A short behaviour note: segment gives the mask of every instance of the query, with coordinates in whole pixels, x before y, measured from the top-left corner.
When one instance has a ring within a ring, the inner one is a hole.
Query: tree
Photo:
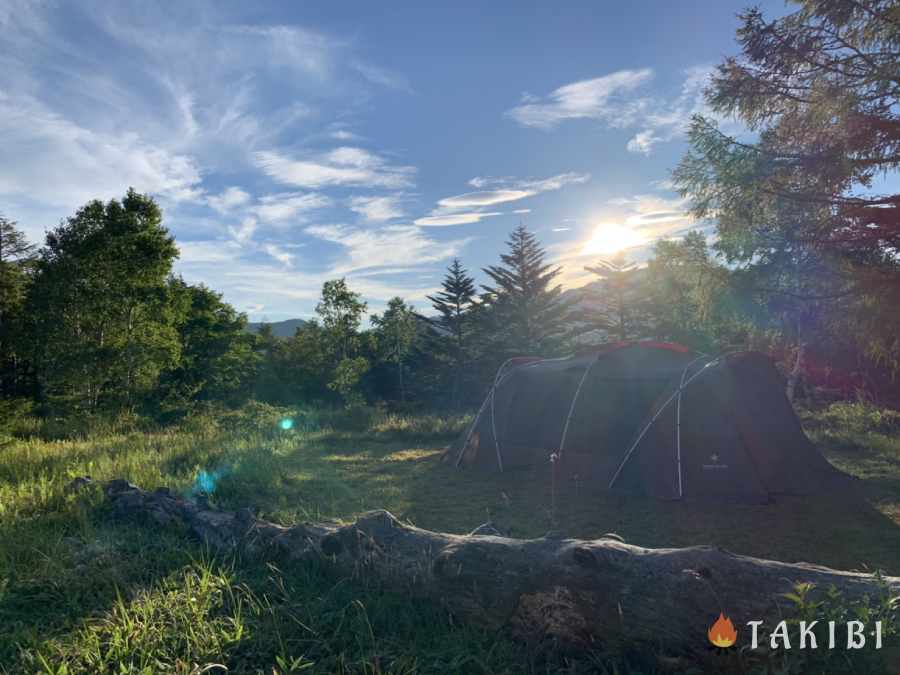
[[[0,216],[0,394],[7,396],[17,391],[20,372],[20,360],[22,349],[21,329],[22,309],[29,278],[28,270],[34,246],[28,242],[24,234],[17,229],[15,222]]]
[[[643,282],[649,293],[647,311],[651,315],[658,337],[686,345],[707,353],[721,353],[740,348],[747,348],[752,328],[751,317],[762,318],[751,297],[739,293],[734,273],[715,260],[702,231],[689,231],[681,240],[661,240],[654,246],[654,257],[649,260]]]
[[[462,371],[468,359],[470,331],[474,328],[472,319],[476,306],[476,290],[474,278],[469,276],[459,259],[455,258],[448,268],[442,283],[442,290],[434,296],[426,296],[440,315],[438,322],[441,329],[447,333],[452,343],[452,354],[453,368],[451,401],[454,407],[459,406],[459,396]]]
[[[162,396],[170,406],[183,409],[193,402],[203,401],[236,404],[246,399],[259,357],[253,350],[254,337],[246,331],[246,316],[238,312],[222,299],[222,295],[202,285],[190,286],[178,277],[170,282],[176,295],[183,304],[183,314],[177,325],[180,347],[180,357],[178,365],[164,374],[161,382]]]
[[[798,11],[770,22],[755,8],[739,16],[743,24],[737,33],[743,54],[727,59],[718,68],[707,97],[712,109],[719,114],[736,115],[760,135],[757,143],[741,143],[720,133],[712,122],[698,117],[691,130],[692,150],[676,174],[695,197],[695,208],[704,213],[719,212],[721,234],[737,244],[744,229],[742,221],[728,216],[753,213],[754,202],[779,199],[794,203],[799,215],[811,209],[813,218],[796,218],[793,224],[801,241],[850,255],[900,247],[900,196],[872,191],[874,177],[900,168],[900,116],[896,110],[900,87],[900,21],[894,0],[804,0]]]
[[[789,393],[802,369],[804,354],[812,339],[827,333],[837,344],[855,340],[865,354],[900,371],[900,322],[894,309],[900,298],[900,264],[895,253],[900,243],[900,194],[881,194],[874,179],[900,167],[900,116],[896,113],[900,81],[896,4],[887,0],[806,0],[793,14],[768,22],[756,8],[742,14],[738,38],[743,53],[720,64],[706,97],[714,113],[736,116],[758,135],[754,141],[737,140],[722,133],[713,121],[696,116],[689,131],[690,150],[673,175],[683,195],[690,197],[695,217],[716,219],[718,239],[716,248],[736,270],[735,281],[781,322],[778,330],[793,356]]]
[[[333,350],[338,360],[351,356],[358,347],[358,330],[362,317],[366,311],[368,305],[361,300],[360,294],[352,291],[348,287],[345,278],[327,281],[323,284],[321,300],[316,307],[316,312],[321,317],[323,326],[327,334]]]
[[[368,305],[361,299],[360,294],[349,290],[345,278],[327,281],[323,285],[321,301],[316,305],[316,311],[322,319],[326,348],[334,365],[328,383],[328,388],[340,395],[347,404],[359,403],[358,383],[369,367],[369,362],[363,357],[358,355],[359,345],[358,328]]]
[[[387,309],[382,315],[372,315],[372,322],[375,327],[379,345],[386,361],[395,364],[397,369],[400,398],[401,402],[405,402],[406,394],[403,375],[405,362],[409,356],[416,338],[418,329],[416,318],[412,306],[406,304],[402,298],[394,297],[389,301]]]
[[[130,189],[122,201],[91,202],[49,234],[37,260],[35,278],[28,300],[28,314],[36,368],[43,392],[58,401],[95,412],[101,405],[131,405],[155,387],[161,372],[177,364],[179,353],[176,305],[167,279],[178,252],[173,239],[162,224],[162,213],[153,199]]]
[[[483,302],[486,306],[487,331],[501,357],[526,354],[541,355],[555,353],[559,348],[566,332],[565,319],[569,307],[560,297],[561,287],[552,283],[560,273],[560,269],[544,262],[546,255],[536,237],[521,224],[512,233],[507,243],[509,252],[501,255],[501,264],[483,269],[495,285],[484,285]]]
[[[651,336],[652,330],[651,323],[647,310],[647,290],[642,282],[643,270],[636,265],[627,263],[621,254],[610,260],[599,260],[595,266],[586,266],[585,269],[600,277],[601,283],[600,287],[594,287],[582,296],[590,305],[585,313],[588,324],[591,328],[603,331],[617,340],[631,340]]]

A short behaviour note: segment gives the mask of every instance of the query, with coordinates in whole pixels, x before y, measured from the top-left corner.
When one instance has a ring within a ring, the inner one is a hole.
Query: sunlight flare
[[[584,245],[581,252],[582,255],[596,255],[611,254],[646,243],[646,239],[632,229],[615,223],[601,223],[596,225],[590,239]]]

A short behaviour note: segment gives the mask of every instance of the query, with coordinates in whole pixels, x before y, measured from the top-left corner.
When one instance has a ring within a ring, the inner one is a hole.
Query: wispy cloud
[[[258,222],[256,218],[250,216],[243,218],[239,226],[229,228],[229,232],[234,239],[239,243],[245,243],[251,240],[258,226]]]
[[[351,198],[348,203],[350,210],[360,215],[366,222],[384,222],[402,217],[404,213],[401,203],[402,197],[397,195],[368,197],[364,196],[356,196]]]
[[[365,79],[374,84],[402,91],[411,94],[413,90],[408,78],[402,74],[367,62],[355,61],[352,65]]]
[[[192,158],[142,140],[136,135],[107,133],[86,128],[50,110],[31,97],[22,95],[12,96],[0,90],[0,135],[3,139],[3,151],[6,156],[16,158],[15,162],[0,162],[0,195],[26,197],[30,200],[58,207],[74,208],[94,198],[107,199],[120,196],[129,184],[174,201],[198,199],[200,195],[201,174],[196,163]]]
[[[500,189],[502,190],[497,190],[465,193],[460,195],[444,198],[438,201],[438,206],[448,209],[454,209],[487,206],[514,201],[518,201],[537,193],[525,190]]]
[[[270,222],[279,222],[291,219],[295,222],[300,214],[327,207],[331,204],[331,199],[324,195],[316,193],[279,193],[262,196],[259,200],[259,204],[254,206],[252,210],[260,220]]]
[[[568,185],[588,182],[590,174],[570,172],[541,179],[519,179],[511,177],[477,177],[470,180],[469,185],[478,188],[495,188],[465,193],[440,199],[429,215],[416,219],[415,224],[423,226],[443,226],[476,223],[486,217],[502,215],[502,212],[486,211],[488,207],[506,203],[514,202],[546,192],[559,190]],[[513,213],[523,213],[530,210],[518,209]]]
[[[629,113],[629,108],[634,107],[634,102],[624,98],[624,94],[628,94],[650,80],[653,74],[651,69],[645,68],[638,70],[622,70],[600,77],[575,82],[559,87],[544,98],[526,94],[519,105],[509,110],[507,114],[522,125],[545,129],[552,129],[565,120],[584,118],[607,120],[616,120]]]
[[[306,228],[306,233],[317,238],[339,245],[342,249],[341,255],[331,269],[333,275],[342,275],[361,270],[382,267],[414,267],[446,260],[458,255],[471,238],[465,238],[448,241],[439,241],[425,234],[421,228],[408,225],[387,226],[377,229],[356,228],[344,225],[318,225]]]
[[[228,213],[235,208],[243,205],[249,202],[251,198],[250,194],[239,187],[231,186],[218,195],[211,195],[207,197],[207,202],[209,206],[219,213],[224,214]]]
[[[286,251],[281,247],[276,244],[271,243],[267,243],[262,246],[262,250],[268,255],[286,267],[291,266],[295,257],[294,255]]]
[[[648,155],[656,144],[672,140],[683,135],[687,129],[691,118],[694,114],[716,117],[706,104],[704,98],[704,91],[708,84],[713,68],[709,66],[695,66],[684,71],[685,78],[678,96],[672,100],[654,102],[641,122],[644,128],[628,141],[627,150]]]
[[[677,96],[667,98],[642,93],[654,75],[650,68],[619,71],[597,78],[575,82],[558,88],[543,98],[527,95],[521,104],[507,111],[508,115],[524,126],[552,130],[565,121],[575,119],[593,119],[615,128],[637,130],[625,145],[629,151],[648,155],[658,143],[669,141],[681,136],[686,129],[692,115],[698,113],[711,114],[704,101],[703,93],[712,71],[711,66],[695,66],[683,71],[684,80]]]
[[[471,224],[479,222],[484,218],[503,215],[503,212],[469,212],[449,213],[442,215],[437,215],[427,216],[419,218],[414,221],[416,225],[427,227],[439,227],[466,224]]]
[[[182,264],[189,265],[208,263],[231,263],[237,260],[240,250],[234,243],[220,240],[203,240],[201,241],[179,241],[177,245],[180,253],[179,260]]]
[[[342,147],[331,151],[299,159],[292,159],[277,151],[265,151],[256,153],[256,163],[268,176],[284,184],[313,189],[331,186],[356,186],[389,188],[396,189],[410,187],[416,171],[414,167],[408,166],[391,165],[381,157],[364,149],[353,147]]]

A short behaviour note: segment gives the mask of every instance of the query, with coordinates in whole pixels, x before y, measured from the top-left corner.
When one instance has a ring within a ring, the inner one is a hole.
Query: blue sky
[[[684,130],[691,113],[704,110],[700,91],[711,67],[737,51],[733,35],[744,1],[580,3],[286,2],[76,3],[4,0],[0,15],[0,213],[18,222],[34,240],[90,199],[120,197],[129,186],[157,196],[182,252],[176,270],[189,281],[206,283],[255,320],[310,316],[324,280],[344,275],[377,312],[396,294],[424,310],[451,258],[457,255],[483,281],[482,267],[495,262],[511,229],[522,220],[538,234],[570,287],[587,281],[584,265],[626,243],[637,258],[659,237],[676,235],[691,225],[681,200],[667,186],[668,175],[685,149]],[[761,4],[770,17],[785,12],[782,2]]]

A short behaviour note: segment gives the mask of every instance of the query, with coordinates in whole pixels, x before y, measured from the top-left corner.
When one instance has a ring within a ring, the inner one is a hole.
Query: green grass
[[[349,520],[368,509],[386,508],[402,518],[426,528],[465,533],[488,519],[515,537],[541,536],[551,529],[582,538],[615,531],[631,543],[646,546],[719,545],[736,552],[789,561],[808,561],[848,569],[876,569],[900,575],[900,436],[891,417],[872,421],[869,409],[827,411],[805,416],[808,429],[835,465],[859,476],[868,503],[835,502],[827,499],[782,499],[767,507],[672,503],[607,495],[573,483],[553,488],[545,470],[487,476],[459,470],[438,459],[466,420],[434,416],[400,417],[361,412],[352,414],[300,413],[291,432],[278,429],[279,410],[259,406],[218,419],[196,418],[179,430],[119,434],[113,429],[72,440],[0,439],[0,672],[216,672],[263,673],[300,671],[369,673],[456,672],[647,672],[652,667],[642,654],[589,654],[577,660],[456,624],[437,607],[329,576],[313,566],[216,557],[178,531],[161,531],[115,522],[96,490],[68,496],[64,488],[74,476],[87,474],[99,481],[121,476],[150,489],[161,484],[189,494],[201,474],[215,482],[213,502],[224,508],[253,507],[263,517],[286,524],[311,519]]]

